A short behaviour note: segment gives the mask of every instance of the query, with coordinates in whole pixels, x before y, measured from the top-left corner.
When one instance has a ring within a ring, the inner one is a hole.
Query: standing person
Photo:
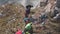
[[[26,8],[25,18],[27,15],[27,18],[30,13],[31,7],[34,7],[31,5],[27,5]]]

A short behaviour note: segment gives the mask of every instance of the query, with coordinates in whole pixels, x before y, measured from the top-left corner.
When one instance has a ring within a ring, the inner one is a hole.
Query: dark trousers
[[[30,34],[33,34],[33,28],[30,29],[32,30],[29,30],[25,29],[24,31],[26,34],[27,30]]]

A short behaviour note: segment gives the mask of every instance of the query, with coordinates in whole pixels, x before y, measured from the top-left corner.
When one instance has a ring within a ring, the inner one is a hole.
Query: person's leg
[[[29,29],[29,33],[32,34],[33,34],[33,29],[32,27],[30,31]]]
[[[25,17],[28,17],[28,14],[26,12]]]

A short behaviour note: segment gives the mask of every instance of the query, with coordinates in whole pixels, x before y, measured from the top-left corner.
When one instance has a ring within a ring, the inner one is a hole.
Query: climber
[[[30,19],[27,17],[25,17],[24,20],[26,23],[26,20]]]
[[[25,25],[29,23],[29,18],[27,17],[24,18]]]
[[[26,19],[25,21],[25,25],[29,23],[30,22],[29,19]]]
[[[44,11],[43,14],[42,12],[39,18],[41,19],[41,25],[40,26],[44,29],[47,17]]]
[[[34,20],[30,14],[28,17],[30,22],[34,22]]]
[[[28,24],[30,22],[29,19],[28,20],[27,19],[25,23]]]
[[[22,34],[22,32],[19,28],[15,34]]]
[[[34,20],[31,15],[28,15],[28,17],[25,17],[24,20],[27,25],[29,22],[34,22]]]
[[[41,17],[41,23],[44,22],[47,17],[45,13],[41,13],[40,19]]]
[[[25,27],[24,33],[25,31],[25,33],[28,32],[31,34],[33,34],[33,32],[32,23],[28,23]]]
[[[30,13],[31,7],[34,7],[31,5],[27,5],[26,8],[25,18],[27,15],[27,18]]]

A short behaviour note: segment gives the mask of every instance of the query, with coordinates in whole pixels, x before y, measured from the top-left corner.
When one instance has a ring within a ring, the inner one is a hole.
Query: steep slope
[[[24,7],[21,7],[23,6],[16,4],[18,5],[12,4],[7,4],[0,6],[0,34],[14,34],[15,31],[16,33],[16,28],[18,24],[20,24],[19,26],[23,31],[22,25],[24,28],[24,23],[23,25],[22,20],[24,17],[25,11]],[[15,29],[15,30],[14,31],[14,29]]]

